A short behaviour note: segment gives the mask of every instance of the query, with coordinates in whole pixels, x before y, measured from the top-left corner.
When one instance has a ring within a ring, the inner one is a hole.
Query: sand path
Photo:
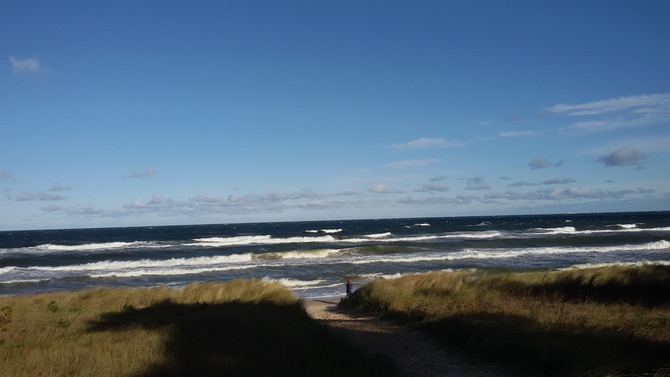
[[[439,345],[425,334],[417,330],[395,324],[389,321],[347,310],[337,309],[338,300],[317,300],[305,302],[306,311],[313,318],[321,322],[334,332],[346,338],[356,347],[372,354],[381,354],[395,361],[400,376],[456,376],[469,377],[482,376],[490,377],[507,375],[498,369],[468,360],[454,350],[449,350]]]

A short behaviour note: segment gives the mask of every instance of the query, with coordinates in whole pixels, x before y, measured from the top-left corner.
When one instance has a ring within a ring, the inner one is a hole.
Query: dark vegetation
[[[362,287],[342,304],[361,308],[421,327],[445,343],[456,346],[476,357],[513,368],[517,374],[573,376],[670,376],[670,266],[649,265],[638,267],[612,267],[582,270],[521,272],[443,272],[406,276],[398,279],[372,282]]]
[[[194,284],[182,289],[159,287],[147,289],[96,289],[77,292],[62,292],[42,295],[2,297],[0,327],[0,376],[297,376],[387,376],[393,374],[389,361],[361,355],[342,340],[332,335],[327,328],[308,317],[301,302],[294,297],[292,292],[279,284],[252,280],[237,280],[227,283]]]

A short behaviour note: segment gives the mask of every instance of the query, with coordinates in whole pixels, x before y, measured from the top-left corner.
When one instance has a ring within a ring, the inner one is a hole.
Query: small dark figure
[[[352,292],[352,284],[350,279],[347,279],[346,286],[346,295],[349,296]]]

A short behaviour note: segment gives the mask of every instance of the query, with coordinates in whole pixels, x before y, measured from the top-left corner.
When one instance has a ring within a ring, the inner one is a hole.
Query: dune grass
[[[0,370],[3,376],[247,376],[255,375],[328,376],[344,373],[355,376],[388,375],[390,371],[387,361],[368,358],[357,353],[306,315],[302,302],[296,299],[291,291],[277,283],[269,283],[257,280],[235,280],[227,283],[193,284],[181,289],[161,287],[138,289],[93,289],[76,292],[63,292],[37,295],[0,297]]]
[[[421,326],[444,342],[459,346],[464,350],[490,362],[505,364],[519,374],[539,374],[569,376],[618,376],[637,375],[670,376],[670,266],[647,265],[639,267],[614,266],[604,268],[557,271],[512,272],[506,271],[442,272],[403,276],[397,279],[373,281],[362,287],[343,303]]]

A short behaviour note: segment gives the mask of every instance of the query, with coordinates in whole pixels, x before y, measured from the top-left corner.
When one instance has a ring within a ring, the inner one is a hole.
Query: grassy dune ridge
[[[298,376],[347,374],[357,376],[386,375],[390,370],[386,361],[366,358],[351,349],[306,315],[303,305],[288,289],[279,284],[252,279],[218,283],[192,284],[179,290],[164,287],[123,289],[93,289],[76,292],[62,292],[36,295],[0,297],[0,368],[3,376],[148,376],[192,375],[205,376],[287,375]]]
[[[625,266],[557,271],[510,272],[506,271],[440,272],[404,276],[397,279],[373,281],[363,286],[343,303],[421,326],[443,341],[462,348],[488,361],[507,364],[521,373],[583,376],[612,375],[670,375],[670,266],[647,265],[642,267]]]

